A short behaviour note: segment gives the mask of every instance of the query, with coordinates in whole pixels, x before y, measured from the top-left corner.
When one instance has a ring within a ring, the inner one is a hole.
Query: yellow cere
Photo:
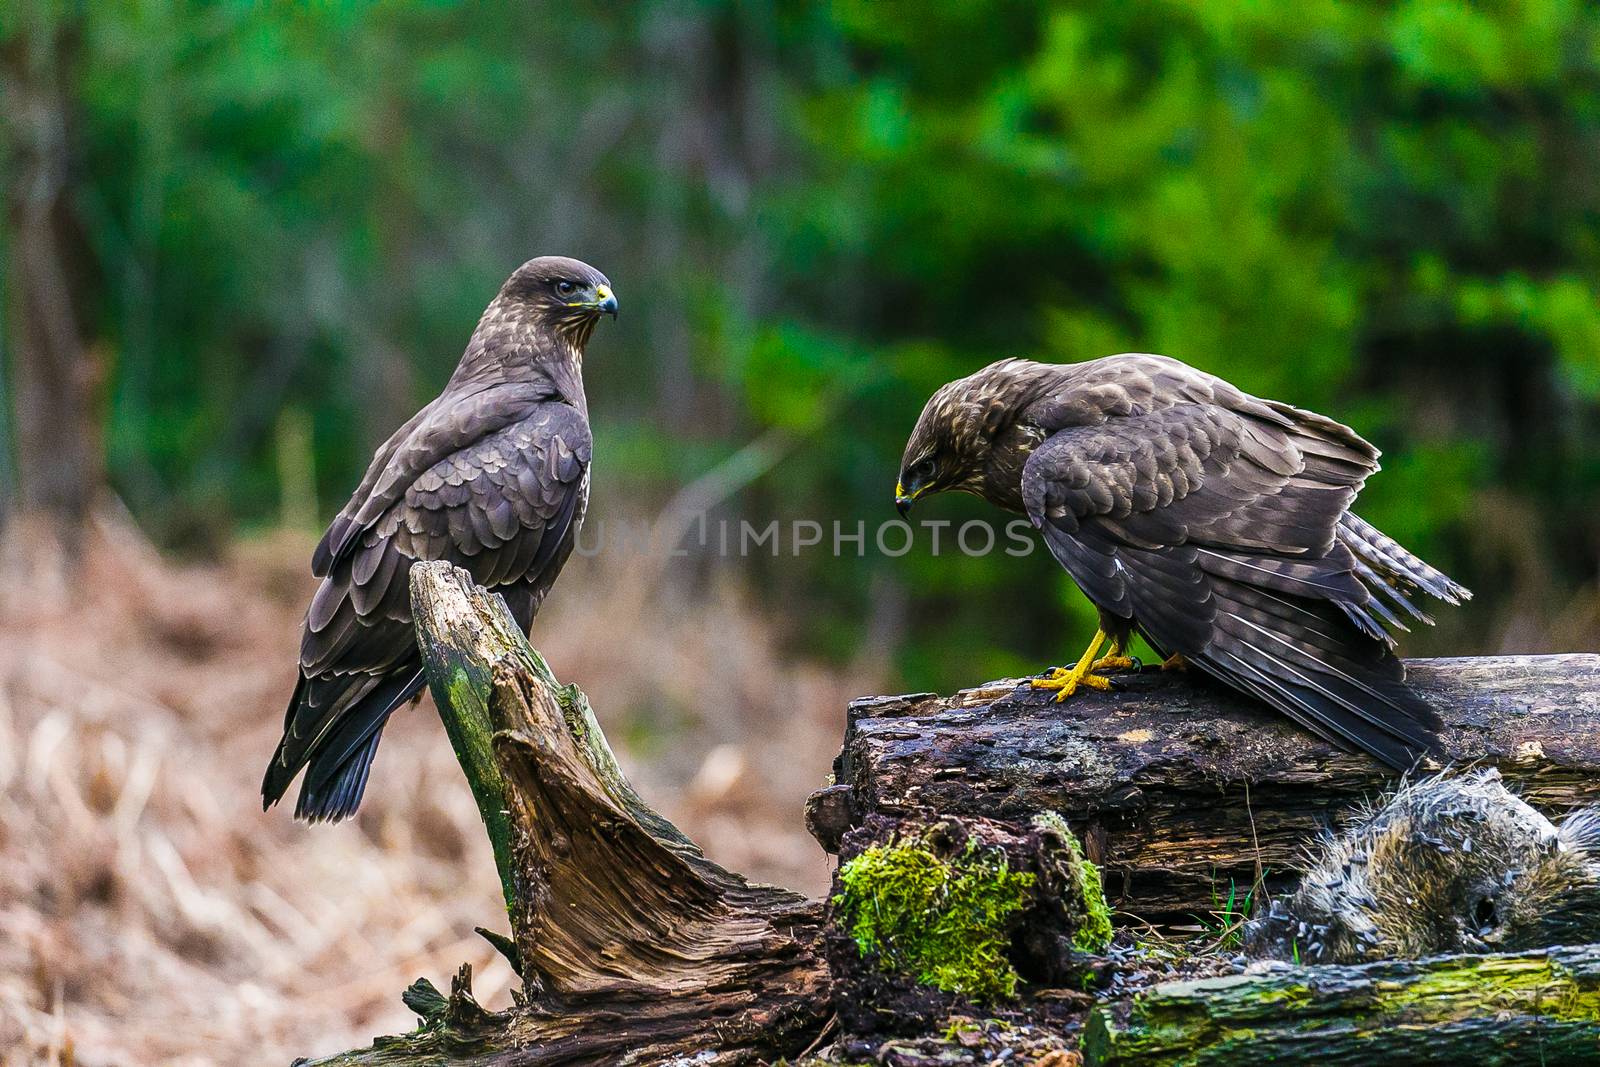
[[[595,307],[612,297],[612,292],[608,285],[597,285],[595,291],[595,299],[591,301],[572,301],[566,302],[565,306],[572,307]]]

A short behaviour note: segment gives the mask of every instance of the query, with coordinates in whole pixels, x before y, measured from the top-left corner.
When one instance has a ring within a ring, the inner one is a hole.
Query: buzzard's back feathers
[[[1366,478],[1378,469],[1378,452],[1351,430],[1322,416],[1245,395],[1225,382],[1159,356],[1119,356],[1078,365],[1040,369],[1054,384],[1015,417],[1040,426],[1045,438],[1022,465],[1021,501],[1052,552],[1094,602],[1112,632],[1141,631],[1163,654],[1181,654],[1193,665],[1265,701],[1320,735],[1404,769],[1436,746],[1436,714],[1406,686],[1387,628],[1407,617],[1426,620],[1412,599],[1422,592],[1454,603],[1470,594],[1348,511]]]
[[[310,818],[342,818],[358,803],[377,735],[390,713],[419,693],[423,684],[410,611],[408,574],[414,561],[446,559],[468,570],[479,584],[505,592],[522,607],[517,620],[526,627],[572,547],[586,497],[591,438],[583,414],[563,401],[549,400],[526,409],[523,419],[471,440],[439,458],[413,480],[375,520],[347,537],[347,545],[330,553],[333,561],[309,608],[300,650],[301,683],[286,715],[285,732],[262,788],[268,805],[278,799],[301,768],[308,767],[297,814]]]

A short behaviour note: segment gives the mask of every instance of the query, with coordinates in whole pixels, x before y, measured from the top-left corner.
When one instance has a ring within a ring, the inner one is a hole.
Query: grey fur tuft
[[[1449,952],[1509,951],[1600,940],[1600,810],[1586,809],[1570,814],[1559,827],[1511,792],[1492,768],[1455,776],[1439,775],[1407,784],[1345,832],[1329,839],[1311,860],[1296,893],[1274,900],[1266,913],[1246,926],[1246,944],[1254,955],[1321,963],[1416,957]]]

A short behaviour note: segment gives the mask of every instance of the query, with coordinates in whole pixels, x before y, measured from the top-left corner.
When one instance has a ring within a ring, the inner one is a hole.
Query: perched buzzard
[[[1135,629],[1173,665],[1190,664],[1275,708],[1327,740],[1364,751],[1401,770],[1437,747],[1438,716],[1405,685],[1387,626],[1404,628],[1404,618],[1432,622],[1414,603],[1420,592],[1455,605],[1471,594],[1348,510],[1367,477],[1378,470],[1378,451],[1347,427],[1314,413],[1254,397],[1169,357],[1129,353],[1066,366],[1007,359],[937,390],[922,412],[904,453],[895,502],[903,515],[926,493],[960,489],[1030,518],[1054,556],[1098,608],[1101,628],[1078,664],[1033,681],[1063,699],[1081,687],[1110,687],[1095,671],[1131,667],[1126,644]],[[1109,637],[1109,656],[1095,659]]]
[[[408,574],[414,561],[448,559],[503,596],[520,625],[526,630],[571,551],[587,504],[591,440],[581,369],[585,346],[601,314],[616,314],[617,302],[604,275],[576,260],[546,256],[517,268],[488,306],[444,391],[379,447],[359,487],[326,531],[312,558],[312,572],[322,579],[304,620],[297,685],[287,708],[284,733],[263,780],[264,807],[276,803],[302,768],[306,769],[295,816],[313,821],[342,819],[357,810],[384,723],[393,711],[419,693],[424,683],[410,615]]]

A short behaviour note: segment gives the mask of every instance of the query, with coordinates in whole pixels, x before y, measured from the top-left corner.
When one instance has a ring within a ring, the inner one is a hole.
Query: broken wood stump
[[[942,1028],[951,1016],[978,1014],[1013,1025],[1031,1024],[1063,1036],[1076,1030],[1084,1000],[1049,992],[1090,988],[1114,933],[1097,870],[1085,860],[1078,841],[1056,815],[1044,813],[1017,827],[978,818],[947,818],[916,828],[876,816],[848,835],[830,898],[826,944],[837,1014],[844,1032],[854,1035],[913,1035]]]
[[[470,973],[459,975],[449,998],[414,986],[409,1002],[423,1014],[424,1026],[409,1036],[379,1039],[371,1048],[319,1061],[325,1065],[444,1064],[567,1065],[667,1062],[681,1056],[706,1065],[755,1063],[801,1052],[820,1030],[828,1013],[826,969],[820,954],[821,907],[790,891],[749,882],[705,858],[697,847],[639,798],[620,772],[583,694],[558,684],[499,598],[474,585],[466,572],[444,563],[425,563],[411,569],[413,609],[428,681],[495,845],[505,887],[522,990],[512,1011],[489,1014],[470,1000]]]
[[[852,703],[834,784],[812,795],[807,823],[825,848],[836,853],[844,833],[872,816],[927,822],[947,815],[1025,821],[1042,811],[1057,811],[1082,835],[1090,858],[1103,866],[1110,902],[1125,915],[1160,925],[1182,924],[1212,910],[1234,885],[1241,896],[1263,873],[1269,890],[1287,885],[1304,848],[1336,819],[1394,787],[1397,775],[1366,756],[1341,751],[1253,701],[1197,675],[1147,670],[1116,675],[1116,691],[1083,691],[1059,705],[1024,681],[998,682],[943,698],[930,694],[862,699]],[[1444,717],[1444,746],[1453,762],[1495,766],[1522,797],[1552,816],[1600,799],[1600,654],[1408,660],[1408,680]]]

